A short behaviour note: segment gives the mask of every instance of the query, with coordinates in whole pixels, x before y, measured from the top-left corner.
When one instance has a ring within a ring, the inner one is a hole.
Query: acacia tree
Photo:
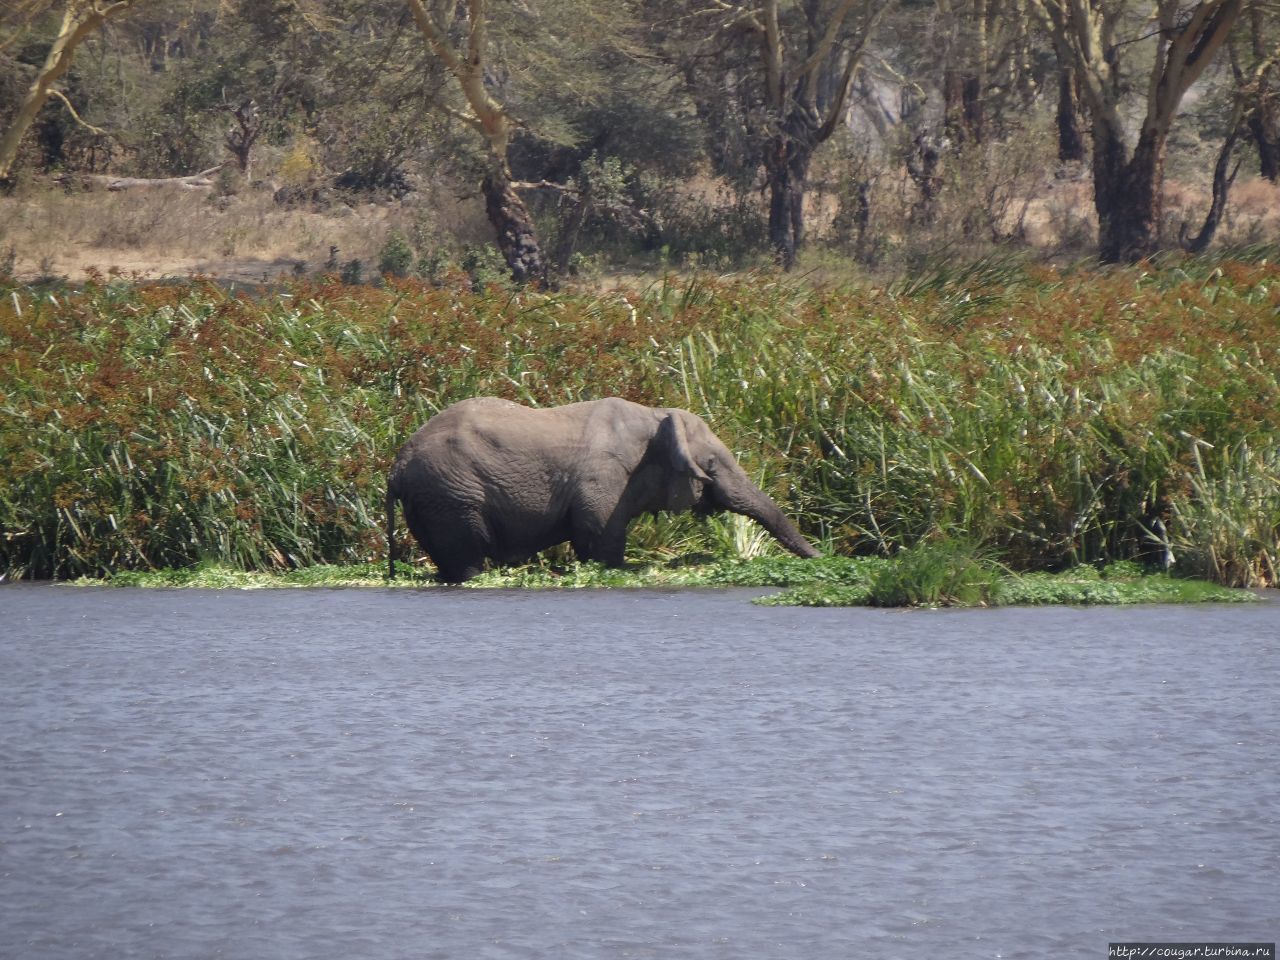
[[[633,0],[407,0],[414,21],[444,83],[427,97],[441,112],[466,125],[482,148],[478,178],[489,218],[513,278],[521,282],[547,278],[548,265],[522,192],[539,190],[581,200],[575,186],[561,182],[573,176],[575,167],[593,153],[600,155],[639,136],[639,117],[659,114],[650,103],[642,107],[620,103],[619,91],[634,86],[634,65],[645,57],[633,38]],[[664,96],[652,83],[640,94],[657,103]],[[598,114],[602,109],[613,117],[602,121]]]
[[[508,157],[513,133],[521,125],[485,80],[491,64],[489,11],[487,0],[467,0],[462,24],[462,41],[456,45],[451,38],[451,24],[418,0],[407,0],[416,24],[433,54],[443,65],[456,83],[465,103],[465,110],[446,106],[447,111],[479,134],[486,148],[485,167],[481,182],[487,215],[497,234],[497,242],[515,281],[546,280],[547,270],[532,219],[511,174]]]
[[[875,26],[893,5],[870,0],[685,0],[664,4],[654,1],[670,28],[664,42],[666,56],[675,62],[697,104],[700,115],[722,141],[742,137],[749,169],[761,165],[769,198],[768,239],[778,261],[785,268],[792,267],[805,236],[803,205],[810,164],[815,150],[832,136],[844,118],[853,86]],[[724,143],[711,143],[713,157]]]
[[[790,5],[789,17],[784,18],[778,0],[764,0],[758,9],[744,10],[737,15],[756,35],[760,43],[764,89],[766,146],[763,155],[769,198],[769,241],[781,266],[790,270],[805,237],[803,204],[809,167],[816,148],[831,137],[844,115],[853,82],[874,27],[893,4],[869,0],[841,0],[833,6],[816,1]],[[835,81],[822,91],[822,80]]]
[[[1225,212],[1229,191],[1239,170],[1239,162],[1233,163],[1237,145],[1251,136],[1257,148],[1260,173],[1266,179],[1275,180],[1280,159],[1279,140],[1273,101],[1274,92],[1269,89],[1269,81],[1280,61],[1280,45],[1268,53],[1262,35],[1261,8],[1256,6],[1251,9],[1251,60],[1245,63],[1234,45],[1229,46],[1234,86],[1229,92],[1232,104],[1223,142],[1219,150],[1211,183],[1211,203],[1201,229],[1194,238],[1182,238],[1183,246],[1192,253],[1202,253],[1210,244]]]
[[[1168,136],[1183,97],[1218,53],[1241,12],[1243,0],[1203,0],[1188,8],[1179,0],[1157,0],[1148,19],[1134,18],[1126,0],[1032,0],[1033,7],[1050,34],[1061,61],[1073,64],[1091,119],[1094,200],[1099,222],[1099,257],[1105,262],[1133,262],[1157,251],[1163,199],[1164,163]],[[1136,142],[1131,148],[1123,116],[1122,58],[1143,38],[1156,44],[1146,87],[1146,107]]]
[[[0,137],[0,185],[9,182],[22,139],[41,109],[52,95],[61,98],[74,115],[79,119],[69,101],[56,89],[56,85],[69,71],[78,47],[109,20],[138,4],[142,0],[66,0],[58,30],[46,58]],[[25,27],[50,10],[55,5],[41,2],[27,2],[18,11]]]
[[[920,67],[941,62],[942,119],[945,134],[954,144],[979,143],[1002,135],[1002,128],[1016,124],[1016,113],[1036,100],[1038,81],[1035,59],[1036,32],[1024,0],[934,0],[935,24],[925,36],[926,49],[915,53],[928,59]]]
[[[1249,9],[1249,37],[1248,54],[1244,56],[1232,50],[1233,69],[1246,104],[1245,123],[1257,150],[1261,176],[1273,182],[1280,182],[1280,40],[1275,9],[1266,10],[1261,2],[1255,2]]]

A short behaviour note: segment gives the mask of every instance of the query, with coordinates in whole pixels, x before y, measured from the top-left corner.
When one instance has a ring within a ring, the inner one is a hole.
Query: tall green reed
[[[1003,562],[1027,569],[1145,557],[1230,583],[1275,582],[1280,418],[1280,270],[1265,264],[1227,262],[1202,270],[1059,274],[1025,267],[1006,277],[997,264],[892,290],[819,290],[773,275],[663,282],[646,291],[591,294],[437,288],[399,281],[380,288],[305,283],[261,298],[231,296],[213,286],[94,286],[63,296],[7,288],[0,297],[0,569],[7,576],[63,576],[215,560],[250,569],[368,561],[382,555],[381,502],[386,468],[398,445],[431,415],[459,398],[488,393],[543,406],[608,395],[693,409],[711,421],[758,481],[814,534],[839,552],[886,554],[940,537],[982,544]],[[756,552],[761,545],[742,528],[679,517],[641,523],[632,542],[638,552]]]

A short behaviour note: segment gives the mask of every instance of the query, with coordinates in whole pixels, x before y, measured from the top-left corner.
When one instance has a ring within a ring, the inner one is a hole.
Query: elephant
[[[598,561],[615,568],[623,565],[628,524],[645,512],[694,510],[705,515],[727,510],[755,519],[789,550],[805,559],[820,555],[775,503],[752,483],[730,452],[700,417],[680,408],[653,408],[615,397],[536,409],[490,396],[458,402],[434,416],[402,445],[389,472],[386,497],[389,576],[394,579],[396,506],[401,503],[409,529],[436,566],[442,582],[461,583],[480,573],[487,559],[499,565],[522,563],[544,549],[568,541],[580,561]]]

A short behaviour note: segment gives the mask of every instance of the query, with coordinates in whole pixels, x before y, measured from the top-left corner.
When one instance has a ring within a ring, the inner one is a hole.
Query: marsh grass
[[[440,287],[395,279],[378,288],[306,281],[254,298],[200,282],[177,285],[91,283],[77,291],[0,288],[0,574],[9,578],[98,576],[209,563],[252,572],[383,562],[382,502],[386,469],[401,442],[436,411],[462,398],[489,393],[540,406],[610,395],[691,409],[708,418],[757,481],[830,553],[863,558],[913,557],[918,544],[977,543],[987,561],[1023,572],[1136,560],[1238,586],[1276,583],[1280,534],[1280,267],[1249,261],[1178,262],[1145,269],[1059,272],[996,261],[928,276],[884,290],[812,288],[771,273],[660,281],[646,290],[599,293],[473,289],[469,277]],[[630,558],[659,566],[688,558],[773,555],[777,548],[748,523],[732,518],[707,523],[688,515],[636,521]],[[945,602],[962,588],[944,585],[922,590],[915,602]]]

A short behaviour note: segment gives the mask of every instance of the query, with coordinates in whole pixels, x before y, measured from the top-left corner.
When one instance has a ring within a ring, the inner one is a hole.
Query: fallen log
[[[137,188],[144,189],[170,187],[192,190],[212,188],[215,184],[213,177],[225,165],[221,163],[213,167],[195,174],[181,177],[157,178],[139,178],[125,177],[107,178],[106,190],[116,192]]]
[[[112,193],[135,189],[176,188],[187,190],[200,190],[211,189],[217,183],[213,177],[225,164],[219,164],[210,169],[186,176],[158,178],[142,178],[92,174],[82,174],[74,175],[74,179],[84,182],[101,186]]]

